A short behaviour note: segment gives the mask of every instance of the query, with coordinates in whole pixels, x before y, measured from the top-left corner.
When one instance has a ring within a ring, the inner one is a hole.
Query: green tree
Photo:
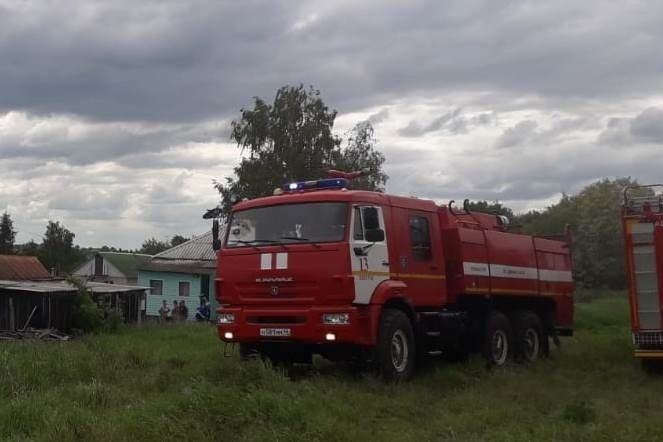
[[[14,243],[16,235],[16,232],[13,228],[13,223],[10,215],[5,211],[0,220],[0,254],[14,254]]]
[[[39,249],[38,257],[47,269],[55,269],[57,274],[69,273],[74,270],[75,266],[83,259],[83,255],[79,248],[74,246],[73,241],[75,237],[74,233],[70,231],[63,225],[58,222],[49,221],[47,225],[46,231]]]
[[[35,242],[34,240],[30,240],[29,242],[22,244],[16,246],[17,254],[25,256],[39,256],[40,249],[40,245]]]
[[[355,171],[364,170],[366,175],[352,181],[352,188],[357,189],[377,191],[384,191],[384,187],[388,178],[382,169],[385,158],[384,154],[374,149],[377,142],[374,135],[374,130],[369,121],[364,121],[356,124],[348,135],[335,166],[338,169],[346,171]]]
[[[139,253],[151,255],[155,255],[164,251],[170,248],[172,246],[168,242],[164,241],[157,240],[157,239],[153,237],[144,241],[139,252]]]
[[[221,195],[220,209],[227,214],[234,202],[241,198],[253,198],[272,194],[273,190],[280,187],[286,182],[324,177],[326,169],[351,167],[370,170],[371,176],[364,181],[363,186],[375,190],[381,189],[388,177],[380,170],[385,156],[373,151],[373,131],[368,124],[354,130],[345,149],[341,148],[342,140],[332,132],[337,112],[329,109],[323,101],[318,90],[302,86],[284,86],[277,91],[273,104],[269,104],[255,96],[252,109],[241,109],[241,118],[232,122],[231,138],[245,155],[238,166],[234,168],[234,176],[227,178],[225,183],[216,182],[215,186]],[[219,212],[209,211],[207,217]]]
[[[180,235],[174,235],[171,240],[170,242],[170,246],[173,247],[174,247],[188,241],[190,239]]]

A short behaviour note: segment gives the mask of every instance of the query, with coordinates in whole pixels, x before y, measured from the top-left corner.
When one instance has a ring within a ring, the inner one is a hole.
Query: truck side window
[[[354,207],[353,235],[353,239],[358,240],[364,240],[363,223],[362,225],[361,208],[359,207]]]
[[[409,216],[409,222],[410,234],[412,251],[412,255],[415,260],[424,261],[432,259],[429,223],[427,218],[422,216]]]

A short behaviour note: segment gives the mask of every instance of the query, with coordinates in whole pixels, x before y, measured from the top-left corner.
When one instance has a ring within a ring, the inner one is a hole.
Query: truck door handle
[[[383,260],[382,263],[383,266],[388,266],[389,264],[389,262],[385,260]]]

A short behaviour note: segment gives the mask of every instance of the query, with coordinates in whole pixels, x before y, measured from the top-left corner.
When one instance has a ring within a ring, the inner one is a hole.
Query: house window
[[[152,295],[162,295],[163,285],[163,281],[161,280],[150,280],[149,283]]]
[[[190,282],[186,281],[180,281],[179,284],[179,296],[181,297],[190,295]]]
[[[412,255],[415,260],[422,261],[426,261],[432,259],[430,232],[428,218],[421,216],[410,216],[409,219],[410,234],[412,251]]]

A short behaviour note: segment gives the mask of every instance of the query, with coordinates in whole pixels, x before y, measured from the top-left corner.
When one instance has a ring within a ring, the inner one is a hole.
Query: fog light
[[[235,317],[233,313],[220,313],[218,317],[218,324],[230,324],[234,323],[235,319]]]
[[[326,340],[329,341],[335,341],[336,339],[336,335],[333,333],[327,333],[325,337]]]
[[[224,338],[230,340],[232,340],[234,336],[235,335],[231,332],[225,332],[224,334]]]
[[[346,325],[350,323],[350,318],[349,313],[326,313],[322,315],[322,323],[330,325]]]

